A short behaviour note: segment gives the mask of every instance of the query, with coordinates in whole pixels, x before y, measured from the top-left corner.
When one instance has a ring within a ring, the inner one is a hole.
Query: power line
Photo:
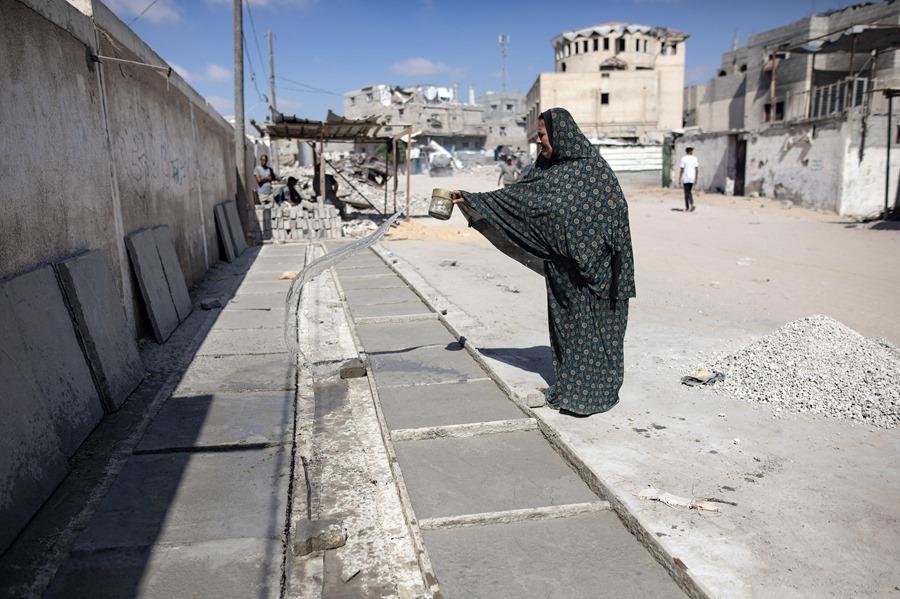
[[[313,91],[321,93],[336,95],[343,95],[337,93],[326,90],[312,86],[308,84],[292,80],[288,78],[280,76],[276,76],[276,79],[282,80],[297,85],[301,86],[308,89],[309,91]]]
[[[156,4],[158,0],[152,0],[148,6],[143,9],[144,10],[134,18],[129,24],[129,26],[131,25],[144,15],[152,6]]]
[[[255,28],[255,24],[254,22],[250,5],[250,0],[244,0],[245,5],[246,3],[248,15],[251,23],[251,27],[253,31],[253,35],[258,52],[258,55],[260,59],[261,67],[264,68],[265,62],[262,55],[261,49],[259,43],[259,36]],[[268,76],[268,74],[264,72],[265,75]]]
[[[284,86],[276,86],[276,89],[306,93],[313,93],[330,95],[339,96],[343,96],[340,94],[323,90],[308,89],[296,88]]]
[[[249,51],[247,47],[246,37],[242,35],[243,44],[244,48],[244,54],[246,57],[250,67],[251,75],[251,80],[253,83],[260,100],[268,102],[267,101],[264,95],[260,92],[258,87],[257,82],[255,71],[252,62]]]

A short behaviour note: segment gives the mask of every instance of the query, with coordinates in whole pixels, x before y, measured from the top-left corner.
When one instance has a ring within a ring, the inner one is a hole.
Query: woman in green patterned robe
[[[613,171],[580,130],[568,111],[557,107],[540,114],[537,137],[542,151],[531,169],[518,182],[490,193],[452,192],[471,224],[503,251],[531,266],[542,260],[547,292],[550,335],[555,381],[545,392],[548,407],[576,415],[588,415],[609,410],[617,403],[624,375],[623,341],[627,323],[629,298],[635,297],[634,270],[627,204]],[[525,253],[512,251],[511,244]]]

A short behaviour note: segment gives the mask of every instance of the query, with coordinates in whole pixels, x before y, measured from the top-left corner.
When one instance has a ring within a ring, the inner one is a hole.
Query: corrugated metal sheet
[[[634,171],[661,171],[663,167],[662,152],[662,145],[631,145],[625,146],[619,145],[609,146],[601,144],[597,146],[603,157],[615,172]]]

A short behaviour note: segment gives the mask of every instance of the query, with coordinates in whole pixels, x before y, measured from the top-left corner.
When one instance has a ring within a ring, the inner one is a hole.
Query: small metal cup
[[[442,220],[448,220],[452,213],[454,204],[453,204],[451,191],[439,188],[434,188],[428,214],[432,217]]]

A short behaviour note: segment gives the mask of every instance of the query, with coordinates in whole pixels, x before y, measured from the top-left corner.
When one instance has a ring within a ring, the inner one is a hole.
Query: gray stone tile
[[[356,328],[363,346],[368,353],[374,353],[392,350],[398,351],[431,345],[446,345],[456,340],[445,326],[435,317],[434,319],[417,321],[384,323],[359,323]]]
[[[382,385],[392,386],[461,381],[487,377],[485,373],[468,353],[456,341],[444,346],[432,346],[369,355],[370,365],[380,389]]]
[[[253,294],[269,294],[275,292],[287,293],[291,284],[291,280],[283,280],[272,279],[261,281],[242,281],[234,296]]]
[[[421,302],[421,298],[408,287],[396,287],[392,288],[377,288],[361,289],[357,288],[343,289],[348,303],[352,309],[364,306],[416,301]]]
[[[137,447],[137,452],[147,452],[176,449],[233,446],[249,444],[290,444],[293,424],[293,390],[261,393],[242,393],[218,392],[172,396],[165,403],[155,418]]]
[[[622,525],[615,513],[608,511],[548,520],[429,531],[423,531],[426,546],[442,591],[446,597],[489,597],[493,599],[519,599],[523,597],[614,597],[618,599],[681,598],[686,596],[663,569]]]
[[[390,270],[379,256],[370,251],[365,251],[348,258],[336,265],[335,269],[339,271],[363,269],[369,269],[373,267],[383,268]]]
[[[391,430],[439,426],[524,418],[524,413],[490,380],[461,383],[455,383],[421,386],[399,387],[385,387],[379,389],[379,397],[387,424]]]
[[[340,276],[341,285],[344,290],[367,289],[408,288],[408,285],[398,276],[391,271],[380,273],[363,276],[351,277]]]
[[[596,496],[552,448],[538,431],[525,431],[461,438],[443,438],[421,441],[396,442],[395,449],[414,510],[418,519],[558,505],[598,500]]]
[[[186,394],[201,391],[253,391],[295,389],[295,368],[290,364],[289,354],[268,354],[264,355],[244,354],[246,355],[196,356],[185,373],[176,391],[177,394]]]
[[[234,309],[239,310],[248,310],[269,308],[270,309],[284,309],[286,296],[284,293],[274,292],[275,293],[263,294],[244,295],[232,297],[225,306],[226,310]]]
[[[434,314],[427,305],[420,300],[402,302],[377,304],[359,305],[350,304],[352,313],[355,318],[366,317],[389,317],[396,316],[429,315]]]
[[[239,538],[155,547],[129,547],[74,554],[59,571],[44,597],[66,599],[75,597],[108,598],[137,597],[144,599],[167,599],[187,597],[198,599],[276,599],[280,594],[282,548],[280,539]]]
[[[73,545],[79,552],[107,549],[242,538],[261,538],[280,539],[283,533],[290,465],[290,447],[275,447],[265,449],[204,453],[177,453],[133,455],[116,478],[85,530]]]
[[[215,330],[234,329],[262,329],[273,330],[273,334],[277,334],[274,330],[282,329],[284,322],[284,307],[234,308],[227,306],[220,313],[214,324]]]
[[[258,329],[224,329],[213,328],[207,334],[198,350],[196,355],[207,356],[238,355],[245,354],[264,354],[287,353],[288,349],[284,339],[283,330],[270,328]]]

